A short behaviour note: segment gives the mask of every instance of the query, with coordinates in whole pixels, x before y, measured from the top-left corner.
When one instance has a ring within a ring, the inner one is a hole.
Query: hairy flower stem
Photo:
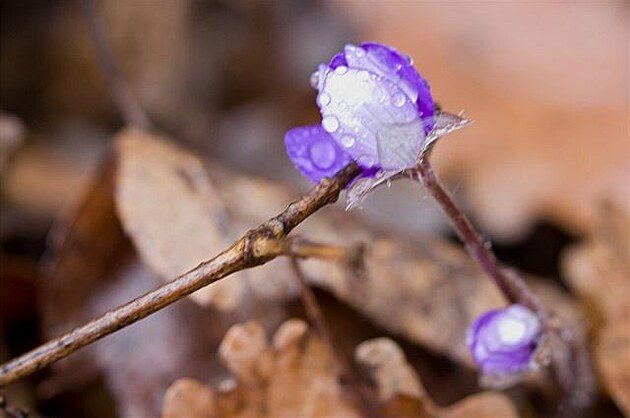
[[[442,186],[436,176],[429,160],[430,150],[427,150],[419,164],[415,173],[416,179],[421,181],[441,207],[448,218],[452,227],[464,244],[467,251],[479,264],[497,286],[510,303],[518,303],[537,313],[543,319],[548,317],[548,313],[538,298],[517,275],[504,269],[499,263],[495,255],[483,241],[480,236],[464,213],[459,209],[448,192]]]

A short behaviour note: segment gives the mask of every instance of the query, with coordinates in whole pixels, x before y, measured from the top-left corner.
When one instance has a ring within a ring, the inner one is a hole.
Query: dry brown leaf
[[[518,416],[515,408],[508,398],[499,393],[485,392],[469,396],[446,408],[439,407],[428,397],[414,370],[407,361],[401,348],[392,340],[385,338],[380,338],[360,343],[355,352],[355,358],[357,362],[367,367],[372,378],[377,384],[380,399],[385,406],[386,416],[411,416],[447,418],[464,417],[488,417],[505,418]]]
[[[169,389],[164,400],[163,417],[190,415],[214,417],[240,417],[249,416],[290,417],[359,416],[357,411],[339,383],[337,364],[331,352],[319,337],[309,332],[307,324],[300,320],[289,320],[278,329],[270,344],[262,327],[256,321],[233,326],[227,333],[219,350],[221,358],[236,379],[236,383],[227,382],[228,389],[212,389],[188,379],[177,380]],[[401,349],[392,340],[381,338],[363,343],[356,350],[357,361],[365,366],[377,388],[385,416],[444,417],[472,416],[505,418],[517,416],[514,407],[502,394],[486,393],[471,396],[448,408],[437,408],[426,396],[423,388],[415,373],[404,357]]]
[[[630,292],[630,218],[611,206],[606,206],[601,212],[600,227],[588,241],[573,248],[564,255],[563,264],[567,280],[588,306],[592,307],[601,322],[595,337],[594,347],[596,364],[603,384],[620,409],[624,411],[626,415],[630,415],[630,300],[628,296]]]
[[[41,283],[41,296],[45,312],[46,332],[53,337],[67,330],[68,326],[75,325],[85,318],[83,309],[87,301],[87,297],[102,278],[124,260],[125,253],[131,250],[115,212],[113,195],[114,185],[114,170],[112,162],[108,160],[101,168],[93,180],[83,192],[81,198],[55,222],[49,234],[48,254],[44,262],[47,279]]]
[[[586,231],[597,224],[597,203],[602,196],[608,196],[630,214],[630,201],[627,197],[630,147],[627,130],[627,10],[617,2],[585,2],[578,4],[551,2],[536,3],[508,2],[481,4],[474,2],[330,2],[330,8],[356,22],[360,38],[388,43],[414,58],[418,68],[431,84],[434,96],[446,109],[457,112],[462,108],[474,122],[471,126],[441,141],[434,153],[438,172],[460,187],[483,230],[507,240],[516,239],[524,234],[534,222],[548,218],[571,230]]]
[[[125,130],[117,137],[118,163],[116,190],[116,201],[119,216],[126,231],[130,236],[143,260],[167,281],[179,276],[226,248],[231,243],[227,238],[225,219],[222,203],[215,191],[200,161],[196,156],[177,147],[165,138],[135,130]],[[209,286],[193,294],[193,298],[204,304],[211,303],[220,308],[234,308],[239,301],[242,285],[238,282],[240,273],[214,286]]]
[[[360,242],[368,244],[366,277],[360,277],[346,266],[317,260],[305,260],[304,269],[311,283],[324,287],[383,327],[460,361],[469,362],[464,340],[466,327],[482,312],[505,303],[499,292],[462,250],[435,238],[422,238],[412,241],[374,231],[350,213],[334,208],[326,208],[298,227],[296,233],[315,241],[340,245]],[[226,248],[230,238],[235,239],[248,229],[263,222],[283,209],[296,196],[277,184],[227,171],[214,163],[208,172],[217,190],[215,194],[197,158],[164,139],[135,131],[125,131],[118,138],[120,160],[117,200],[122,221],[144,261],[166,279],[171,279]],[[247,298],[279,300],[297,296],[296,280],[286,261],[279,260],[241,273],[201,290],[208,296],[201,303],[224,307],[248,306]],[[572,319],[580,316],[567,297],[549,285],[540,284],[542,296],[548,297]],[[185,179],[192,174],[196,183]],[[190,185],[201,184],[201,188]]]

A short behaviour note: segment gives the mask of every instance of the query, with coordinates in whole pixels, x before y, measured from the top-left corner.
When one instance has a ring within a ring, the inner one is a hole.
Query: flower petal
[[[330,68],[334,69],[341,65],[346,66],[348,66],[348,64],[345,56],[343,52],[339,52],[334,56],[332,58],[328,65]]]
[[[320,70],[319,74],[321,86],[317,100],[323,117],[322,126],[349,155],[363,167],[368,168],[379,166],[386,170],[401,170],[414,166],[424,143],[425,135],[423,123],[414,104],[399,87],[384,77],[368,71],[340,66],[333,70],[329,68]]]
[[[326,177],[331,177],[352,161],[350,156],[340,148],[330,135],[319,125],[313,125],[309,126],[297,127],[288,131],[285,135],[285,145],[288,156],[299,171],[313,182],[317,182]]]
[[[358,47],[350,44],[344,48],[345,58],[350,68],[367,70],[386,78],[403,90],[409,99],[416,104],[420,117],[428,118],[434,115],[435,108],[429,85],[415,69],[410,58],[403,55],[393,48],[378,43],[368,42],[362,44]],[[430,130],[428,126],[426,132]]]

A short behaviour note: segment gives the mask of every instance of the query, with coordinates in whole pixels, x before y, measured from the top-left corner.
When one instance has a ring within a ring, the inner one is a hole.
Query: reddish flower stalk
[[[510,303],[518,303],[537,313],[542,318],[548,317],[548,313],[538,298],[517,275],[508,273],[499,263],[495,255],[483,241],[480,236],[464,213],[459,209],[448,192],[440,183],[429,160],[431,150],[427,149],[415,172],[416,179],[423,184],[447,216],[453,229],[464,244],[467,251],[479,264],[501,291]]]

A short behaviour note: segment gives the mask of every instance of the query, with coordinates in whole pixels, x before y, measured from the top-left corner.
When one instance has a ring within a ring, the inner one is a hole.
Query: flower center
[[[506,344],[513,345],[521,343],[526,333],[527,329],[526,325],[516,320],[507,318],[499,322],[498,327],[498,334],[500,339],[502,343]]]

